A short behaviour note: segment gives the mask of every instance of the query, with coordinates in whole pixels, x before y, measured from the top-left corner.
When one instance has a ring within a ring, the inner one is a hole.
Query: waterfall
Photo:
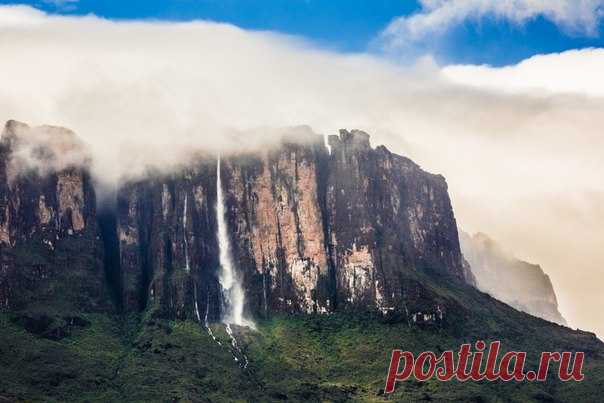
[[[209,294],[210,296],[209,289],[207,295],[206,310],[204,318],[204,324],[210,337],[219,345],[222,346],[222,343],[217,339],[213,333],[213,332],[210,327],[208,318],[209,312],[210,301]]]
[[[239,364],[241,368],[246,369],[249,364],[249,360],[242,350],[239,346],[236,338],[231,328],[231,325],[227,323],[225,326],[225,329],[231,340],[232,351],[234,360]]]
[[[331,155],[332,151],[332,149],[329,143],[329,138],[328,134],[326,134],[322,137],[324,137],[324,144],[327,150],[329,155]]]
[[[265,268],[265,272],[263,274],[263,303],[265,318],[268,316],[267,294],[267,273]]]
[[[185,255],[185,268],[186,272],[190,272],[190,265],[188,248],[187,229],[187,212],[188,196],[189,195],[185,194],[182,220],[183,224],[184,249]]]
[[[228,325],[235,324],[233,325],[245,326],[255,328],[253,321],[244,317],[244,311],[245,297],[242,286],[232,263],[230,253],[231,250],[225,213],[225,205],[221,180],[221,161],[218,157],[217,168],[217,201],[216,206],[218,230],[219,254],[220,269],[219,280],[222,290],[224,301],[224,309],[223,322]]]
[[[199,310],[197,294],[197,286],[195,282],[194,285],[194,301],[195,315],[197,319],[198,322],[202,322],[201,321]]]

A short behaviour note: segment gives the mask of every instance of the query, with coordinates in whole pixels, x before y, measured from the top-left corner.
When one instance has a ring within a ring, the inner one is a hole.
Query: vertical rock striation
[[[265,150],[224,156],[221,171],[228,232],[235,270],[240,274],[249,314],[266,316],[274,312],[293,313],[327,313],[336,310],[377,311],[430,322],[443,317],[446,308],[422,282],[422,276],[438,276],[442,281],[473,282],[460,250],[456,224],[444,177],[427,173],[409,159],[391,153],[383,146],[373,149],[365,132],[342,130],[338,136],[329,136],[329,151],[322,137],[303,129],[289,132],[277,144]],[[221,319],[223,302],[220,288],[216,206],[217,157],[200,154],[168,173],[149,170],[147,176],[121,184],[117,190],[114,206],[96,215],[95,198],[87,169],[88,159],[74,134],[64,129],[46,127],[33,130],[22,124],[9,121],[0,146],[0,304],[11,306],[39,293],[40,285],[59,272],[74,277],[76,287],[90,288],[81,297],[83,301],[100,301],[104,292],[105,274],[119,307],[128,312],[139,312],[151,307],[161,316],[202,321]],[[73,267],[59,271],[60,262],[74,262]],[[57,291],[49,285],[48,293]]]
[[[244,273],[244,281],[251,309],[257,313],[276,311],[287,312],[327,312],[336,309],[377,309],[383,312],[402,311],[420,300],[417,283],[406,281],[405,271],[435,271],[454,280],[473,282],[460,251],[456,224],[443,176],[427,174],[410,160],[391,153],[384,147],[371,148],[368,134],[358,131],[344,131],[329,138],[331,153],[327,151],[320,137],[310,133],[294,138],[285,136],[279,146],[261,153],[234,156],[226,161],[224,168],[234,252],[238,265]],[[427,310],[437,310],[435,303]]]
[[[148,178],[125,184],[119,189],[117,199],[117,235],[119,242],[120,285],[124,308],[133,311],[145,309],[148,304],[156,305],[164,316],[202,320],[208,312],[209,319],[217,319],[220,311],[220,290],[217,277],[218,263],[218,247],[216,237],[216,217],[215,212],[216,188],[215,161],[201,157],[195,163],[172,174],[149,174]]]
[[[447,190],[446,182],[442,176],[427,173],[409,159],[392,153],[382,146],[372,150],[368,135],[363,132],[342,130],[339,136],[329,136],[329,142],[332,152],[329,162],[327,177],[327,205],[329,248],[336,275],[337,306],[374,307],[383,312],[401,310],[408,306],[414,291],[408,288],[411,284],[400,275],[409,270],[437,271],[446,276],[471,282],[460,251],[456,224]]]
[[[106,306],[103,268],[102,264],[103,250],[97,231],[95,194],[91,183],[85,149],[73,132],[61,128],[46,126],[31,128],[23,123],[9,121],[6,125],[0,141],[0,306],[16,310],[22,309],[32,304],[43,307],[52,301],[58,310],[71,308],[82,309],[99,309]]]
[[[257,313],[267,313],[271,311],[292,312],[326,312],[330,307],[330,294],[329,285],[330,271],[326,249],[324,219],[321,203],[323,196],[320,190],[319,175],[321,163],[326,154],[321,138],[311,133],[301,138],[284,138],[280,146],[262,153],[234,156],[225,160],[223,179],[227,193],[228,218],[232,236],[233,253],[238,266],[242,271],[250,309]]]

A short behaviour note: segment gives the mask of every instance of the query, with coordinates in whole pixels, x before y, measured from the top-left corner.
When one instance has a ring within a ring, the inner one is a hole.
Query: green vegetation
[[[80,238],[58,246],[50,266],[55,273],[53,279],[22,295],[22,309],[0,313],[0,401],[89,402],[263,402],[286,401],[334,402],[433,401],[506,402],[546,401],[557,402],[592,402],[604,389],[604,345],[591,334],[573,331],[517,311],[472,288],[448,279],[441,273],[426,274],[408,270],[403,271],[407,294],[417,296],[411,310],[426,312],[437,304],[445,308],[444,319],[434,323],[414,324],[401,317],[382,318],[366,313],[343,313],[323,315],[276,316],[257,322],[257,331],[234,329],[242,351],[250,362],[244,369],[234,358],[230,339],[222,324],[211,325],[216,341],[201,324],[189,321],[173,321],[161,317],[161,308],[155,307],[140,315],[117,316],[102,298],[107,292],[98,286],[103,283],[89,267],[98,267],[97,257],[78,257],[76,250],[92,238]],[[533,383],[408,381],[399,383],[393,396],[384,396],[383,391],[392,348],[418,352],[429,350],[439,353],[479,339],[489,342],[499,339],[506,350],[528,351],[528,369],[534,368],[541,351],[586,351],[585,381],[564,383],[555,379],[552,373],[546,383]],[[39,281],[39,265],[50,260],[44,248],[14,252],[22,278]],[[61,273],[61,267],[71,267]]]
[[[116,401],[252,401],[386,401],[382,393],[391,349],[401,348],[413,351],[457,349],[460,343],[474,339],[468,336],[450,337],[442,329],[410,327],[402,323],[389,324],[369,316],[345,315],[278,317],[258,323],[258,332],[239,329],[238,339],[251,364],[244,370],[234,361],[228,336],[221,325],[212,326],[221,346],[197,323],[156,319],[150,312],[144,317],[119,318],[96,314],[82,317],[90,324],[75,328],[68,336],[56,341],[29,333],[7,313],[0,317],[0,396],[10,400],[111,402]],[[602,346],[595,341],[585,345],[588,355],[585,382],[564,384],[551,378],[547,383],[451,383],[409,381],[400,383],[390,400],[397,401],[546,401],[589,401],[598,392],[604,390],[604,356]],[[526,349],[532,357],[562,335],[554,333],[534,333],[531,338],[512,333],[502,338],[503,346]],[[561,344],[574,342],[563,338]]]

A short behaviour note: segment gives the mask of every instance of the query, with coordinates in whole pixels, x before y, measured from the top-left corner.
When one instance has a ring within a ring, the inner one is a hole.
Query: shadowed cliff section
[[[336,275],[339,295],[338,304],[367,305],[374,306],[382,312],[392,311],[411,310],[418,292],[405,281],[405,273],[414,271],[440,273],[443,277],[472,283],[471,275],[466,271],[460,250],[455,220],[445,180],[442,176],[427,173],[409,159],[392,153],[383,146],[371,149],[367,133],[354,130],[350,132],[342,130],[339,136],[329,136],[332,153],[329,162],[327,205],[330,223],[330,243],[333,247],[332,257],[338,270]],[[432,306],[429,312],[436,312],[438,306]]]
[[[66,336],[72,327],[85,321],[76,318],[82,312],[106,312],[112,309],[107,293],[103,264],[104,249],[98,233],[95,195],[87,165],[86,152],[73,132],[61,128],[46,126],[31,128],[23,123],[8,121],[0,140],[0,309],[17,313],[17,320],[36,333],[51,338],[59,339]]]
[[[218,281],[218,248],[216,236],[216,160],[200,156],[195,163],[171,174],[151,173],[146,177],[122,185],[117,192],[117,226],[124,307],[127,311],[136,312],[151,306],[156,307],[163,316],[175,318],[202,321],[207,317],[211,320],[219,319],[222,303]]]

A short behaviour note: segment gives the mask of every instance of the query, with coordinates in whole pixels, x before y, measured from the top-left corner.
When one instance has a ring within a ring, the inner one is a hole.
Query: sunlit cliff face
[[[90,149],[96,180],[110,183],[142,173],[150,165],[166,170],[186,160],[192,150],[201,149],[211,152],[265,148],[284,132],[278,128],[307,125],[319,133],[334,133],[341,127],[362,129],[372,134],[372,145],[385,144],[393,151],[410,157],[429,170],[446,176],[459,224],[470,232],[486,231],[521,258],[541,264],[557,290],[562,313],[573,326],[604,332],[599,311],[604,304],[599,288],[602,280],[604,227],[604,183],[600,178],[604,169],[602,128],[604,124],[603,93],[585,88],[598,88],[598,75],[581,73],[587,65],[604,67],[604,55],[597,49],[532,59],[507,69],[494,69],[442,68],[427,60],[402,69],[376,56],[331,53],[290,37],[263,32],[249,32],[227,25],[204,22],[176,23],[111,22],[91,16],[79,18],[51,17],[27,7],[0,7],[0,49],[3,59],[0,81],[0,119],[65,126],[77,132]],[[546,71],[548,81],[534,79]]]

